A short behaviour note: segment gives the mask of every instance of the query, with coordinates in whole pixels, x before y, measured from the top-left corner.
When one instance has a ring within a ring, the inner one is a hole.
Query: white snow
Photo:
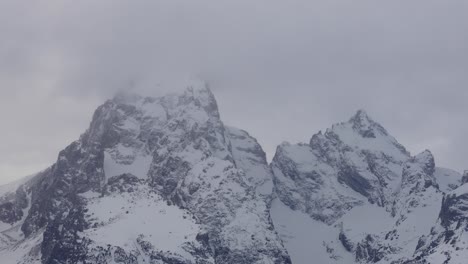
[[[390,213],[385,210],[385,208],[381,207],[371,204],[366,204],[362,206],[357,206],[350,210],[347,214],[343,216],[340,220],[343,224],[343,230],[348,237],[355,241],[360,241],[365,238],[366,234],[379,234],[384,231],[391,230],[392,227],[395,221],[391,216]]]
[[[153,118],[158,120],[164,123],[167,119],[166,115],[167,115],[166,111],[162,105],[159,102],[155,103],[149,103],[141,102],[140,108],[143,112],[144,116]]]
[[[114,194],[100,198],[92,195],[87,195],[88,199],[88,219],[93,223],[97,223],[99,227],[85,230],[83,235],[88,238],[94,241],[95,245],[105,246],[109,244],[115,246],[119,246],[126,250],[137,250],[135,245],[138,237],[142,236],[144,240],[150,242],[157,250],[168,251],[172,253],[176,253],[187,258],[192,257],[186,251],[182,249],[182,245],[187,242],[192,242],[196,243],[195,237],[199,231],[199,227],[194,221],[188,212],[175,206],[170,206],[158,195],[150,192],[148,187],[143,187],[134,193],[128,193]]]
[[[453,190],[461,184],[461,181],[462,175],[456,171],[449,169],[437,167],[436,168],[434,175],[441,191],[445,193],[449,192]]]
[[[462,196],[460,195],[468,194],[468,183],[466,183],[462,185],[449,193],[447,194],[451,195]]]
[[[375,133],[376,138],[365,138],[360,135],[352,129],[352,124],[348,123],[341,123],[333,126],[331,130],[332,131],[339,136],[340,140],[351,146],[356,149],[362,149],[385,153],[385,154],[394,158],[398,161],[406,161],[409,157],[398,148],[396,146],[398,143],[394,138],[388,135],[383,135],[379,133]]]
[[[124,163],[116,161],[112,154],[108,151],[104,151],[104,171],[107,179],[111,178],[111,177],[129,173],[141,179],[146,179],[149,171],[152,160],[152,156],[140,154],[135,156],[133,161],[129,164]],[[119,153],[124,154],[130,155],[134,152],[128,152],[128,149],[121,146],[117,149],[119,149]]]
[[[394,227],[397,231],[399,236],[398,245],[403,246],[401,254],[403,256],[411,256],[415,251],[419,238],[423,235],[429,234],[432,227],[436,224],[441,207],[442,201],[442,194],[435,189],[436,188],[429,188],[419,197],[420,201],[420,206],[411,209],[406,215],[406,219],[398,225]]]
[[[275,199],[272,204],[271,215],[276,228],[282,239],[294,264],[329,263],[341,263],[345,264],[354,263],[353,256],[345,250],[338,240],[338,229],[332,226],[329,226],[319,221],[314,220],[307,215],[301,212],[292,210],[277,199]],[[333,255],[335,255],[336,259],[331,258],[331,254],[327,253],[326,245],[334,250]]]
[[[226,127],[229,134],[230,141],[232,148],[232,154],[236,164],[237,168],[242,169],[249,183],[256,187],[256,190],[259,195],[266,196],[271,195],[273,188],[273,178],[269,167],[264,156],[260,156],[257,152],[261,148],[257,141],[244,131],[233,127]]]
[[[9,238],[0,233],[0,262],[3,264],[19,264],[17,263],[40,264],[41,262],[41,251],[40,244],[43,239],[43,234],[44,233],[40,232],[35,235],[27,239],[22,240],[18,243],[12,244],[5,247],[4,241],[9,239]]]
[[[355,244],[363,240],[368,234],[372,234],[383,239],[387,233],[395,229],[399,239],[390,241],[381,240],[385,243],[401,250],[395,254],[388,254],[386,258],[379,262],[383,264],[412,255],[421,236],[429,233],[431,228],[436,222],[440,209],[441,195],[427,195],[431,201],[427,201],[430,205],[415,208],[404,221],[397,225],[396,220],[384,208],[369,204],[355,207],[342,217],[335,224],[330,226],[318,221],[299,211],[292,210],[278,200],[274,200],[271,211],[271,215],[276,228],[283,240],[287,249],[291,256],[293,263],[298,264],[309,264],[312,259],[318,263],[355,263],[352,255],[344,249],[341,243],[337,239],[341,228],[349,240]],[[324,245],[334,250],[333,255],[337,256],[336,260],[331,258]],[[434,189],[427,192],[436,192]]]
[[[126,116],[126,117],[121,123],[118,127],[122,129],[135,132],[135,131],[139,131],[140,127],[140,123],[138,121],[131,117]]]

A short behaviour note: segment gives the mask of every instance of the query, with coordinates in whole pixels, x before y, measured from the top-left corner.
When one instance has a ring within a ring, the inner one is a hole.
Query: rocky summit
[[[468,181],[454,170],[437,167],[435,158],[429,150],[413,156],[381,125],[361,109],[348,120],[312,136],[309,143],[294,144],[281,143],[270,165],[258,141],[243,130],[227,126],[222,122],[215,97],[204,82],[193,82],[181,93],[155,98],[123,93],[106,102],[96,110],[89,127],[82,136],[59,153],[56,163],[43,171],[0,188],[0,264],[25,264],[34,263],[57,264],[79,263],[84,264],[150,264],[236,264],[419,263],[463,264],[468,260]]]

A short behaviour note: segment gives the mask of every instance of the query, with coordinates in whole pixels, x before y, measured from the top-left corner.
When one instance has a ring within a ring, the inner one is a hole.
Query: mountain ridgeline
[[[119,94],[99,107],[95,112],[90,126],[82,136],[59,153],[56,163],[43,171],[13,183],[0,187],[0,262],[7,264],[43,263],[48,264],[142,264],[244,264],[379,263],[401,264],[433,263],[462,264],[468,259],[468,178],[452,170],[438,167],[432,154],[428,150],[413,156],[378,123],[360,109],[350,120],[313,135],[309,143],[295,144],[281,143],[270,165],[258,141],[245,131],[223,125],[214,96],[203,82],[193,82],[183,92],[156,98],[125,94]]]

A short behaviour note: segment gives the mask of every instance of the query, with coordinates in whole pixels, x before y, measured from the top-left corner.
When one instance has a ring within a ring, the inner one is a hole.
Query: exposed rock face
[[[221,122],[216,102],[211,92],[203,83],[191,84],[183,94],[152,98],[121,94],[99,107],[95,113],[89,129],[76,141],[61,152],[56,163],[49,169],[37,175],[27,189],[20,187],[13,198],[3,198],[0,207],[0,221],[13,225],[17,237],[0,242],[1,253],[12,260],[8,263],[19,263],[29,258],[38,263],[246,263],[290,263],[290,259],[274,229],[268,210],[272,197],[272,176],[263,151],[256,141],[244,131],[226,127]],[[21,253],[13,247],[15,243],[25,243]]]

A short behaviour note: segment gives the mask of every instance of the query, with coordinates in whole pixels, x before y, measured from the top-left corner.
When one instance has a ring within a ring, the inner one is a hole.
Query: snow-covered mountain
[[[413,156],[379,124],[361,110],[348,121],[335,125],[324,133],[315,134],[308,144],[281,143],[272,162],[268,164],[263,149],[246,131],[223,125],[214,96],[203,82],[191,82],[183,93],[154,98],[122,93],[105,103],[96,110],[89,128],[80,138],[61,151],[55,164],[41,172],[0,188],[0,263],[96,263],[222,264],[401,263],[462,263],[468,253],[464,232],[467,228],[468,178],[452,170],[436,167],[434,158],[429,150]]]
[[[324,133],[320,132],[312,136],[310,143],[293,145],[285,142],[279,146],[271,165],[273,173],[276,194],[271,213],[276,227],[281,236],[294,264],[308,264],[313,259],[320,263],[405,263],[413,259],[416,249],[418,254],[425,255],[417,259],[424,259],[428,254],[423,251],[421,239],[426,237],[442,216],[441,205],[444,198],[443,212],[451,193],[461,189],[461,175],[451,170],[436,167],[433,155],[427,150],[415,156],[411,156],[408,151],[379,124],[370,118],[364,111],[360,110],[349,121],[334,125]],[[453,260],[446,263],[466,263],[466,256],[465,261]],[[444,263],[435,261],[426,263]]]
[[[60,152],[56,164],[23,183],[2,189],[0,212],[0,263],[237,263],[290,263],[290,258],[274,228],[269,212],[273,187],[271,174],[263,151],[255,139],[244,131],[224,126],[220,118],[216,102],[210,90],[202,83],[192,83],[184,93],[155,98],[147,98],[134,95],[120,94],[97,109],[89,128],[79,139]]]

